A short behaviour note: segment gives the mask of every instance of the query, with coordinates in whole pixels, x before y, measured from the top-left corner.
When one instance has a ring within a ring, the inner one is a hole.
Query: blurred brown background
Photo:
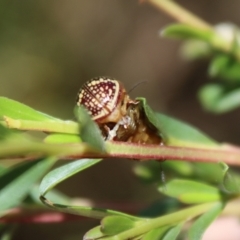
[[[240,131],[238,126],[240,110],[219,116],[204,112],[196,99],[196,94],[199,87],[209,80],[207,76],[207,62],[188,62],[180,57],[180,42],[159,37],[159,31],[174,21],[148,4],[141,4],[136,0],[60,0],[56,1],[2,0],[0,4],[0,95],[15,99],[43,112],[65,119],[73,119],[73,109],[77,92],[83,83],[93,77],[104,75],[114,77],[122,81],[127,89],[131,89],[137,82],[146,81],[131,93],[132,97],[143,96],[155,110],[163,112],[188,122],[203,130],[218,141],[226,141],[238,144]],[[141,185],[132,172],[132,167],[135,163],[124,160],[115,160],[102,163],[70,179],[60,186],[63,191],[73,197],[85,197],[100,201],[121,201],[126,203],[133,202],[138,203],[155,201],[159,196],[154,187]],[[198,1],[182,0],[178,2],[213,25],[222,22],[233,22],[239,25],[240,21],[239,12],[240,4],[238,0]],[[38,239],[51,239],[51,235],[60,239],[81,239],[82,234],[99,223],[90,220],[60,225],[43,226],[25,224],[17,232],[16,239]]]

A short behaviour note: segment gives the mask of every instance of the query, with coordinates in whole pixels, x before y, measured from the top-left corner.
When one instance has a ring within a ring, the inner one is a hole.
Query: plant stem
[[[129,230],[123,232],[111,237],[103,238],[106,240],[123,240],[130,239],[137,236],[141,235],[153,229],[172,224],[190,220],[195,217],[211,209],[215,204],[220,204],[215,202],[216,203],[208,203],[195,206],[170,214],[156,218],[152,219],[148,219],[138,226]]]
[[[36,142],[31,140],[21,139],[17,139],[15,140],[9,140],[1,144],[0,145],[0,159],[14,159],[14,157],[20,160],[19,156],[24,156],[23,159],[26,160],[32,160],[48,156],[56,156],[60,159],[77,159],[79,158],[68,157],[71,156],[81,155],[81,159],[86,155],[90,157],[99,155],[101,154],[90,147],[90,146],[84,143],[72,144],[56,144]]]
[[[132,159],[137,159],[146,161],[153,160],[167,160],[169,159],[182,160],[194,162],[208,162],[217,163],[220,161],[230,165],[240,165],[240,148],[229,145],[221,145],[211,148],[207,145],[199,145],[186,147],[184,146],[169,146],[147,145],[135,144],[120,142],[113,142],[107,141],[106,144],[107,153],[102,153],[98,151],[93,152],[91,147],[89,145],[76,143],[77,144],[56,144],[52,145],[45,143],[32,143],[22,141],[19,143],[2,143],[1,145],[0,158],[6,158],[12,156],[26,155],[25,157],[32,153],[33,158],[40,156],[47,156],[54,153],[55,154],[59,153],[62,158],[69,159],[69,155],[71,155],[71,159],[77,159],[85,157],[94,157],[98,158],[107,157],[120,157]],[[7,117],[5,117],[5,121],[8,127],[21,130],[31,130],[49,132],[57,132],[79,135],[79,126],[76,122],[68,121],[43,121],[17,120]],[[37,151],[38,155],[34,155]]]
[[[56,155],[60,158],[66,160],[70,159],[93,158],[117,158],[138,159],[141,161],[164,160],[176,160],[194,162],[199,162],[218,163],[221,161],[229,165],[235,165],[240,166],[240,150],[227,150],[220,147],[215,149],[203,148],[191,148],[181,147],[165,146],[151,145],[133,144],[121,142],[106,142],[106,153],[104,152],[97,151],[93,148],[85,143],[68,143],[59,144],[39,143],[28,140],[19,142],[17,138],[15,141],[10,141],[0,144],[0,158],[4,159],[16,156],[32,157],[32,159],[52,155]]]
[[[212,46],[212,47],[225,53],[230,54],[238,61],[240,62],[240,49],[235,49],[235,51],[232,51],[233,47],[233,42],[225,39],[217,33],[213,27],[209,24],[200,18],[185,9],[172,0],[144,0],[146,1],[153,5],[157,8],[171,16],[179,22],[193,27],[197,29],[206,31],[210,31],[215,34],[212,35],[214,36],[210,42]]]
[[[192,148],[173,146],[142,145],[134,144],[119,142],[106,142],[106,147],[108,154],[112,157],[118,157],[138,159],[142,161],[149,161],[150,159],[163,160],[172,160],[170,159],[179,160],[183,160],[193,162],[207,162],[218,163],[222,161],[230,165],[240,165],[240,152],[239,148],[230,149],[226,149],[225,146],[221,147],[212,148]]]
[[[187,25],[195,27],[199,29],[206,30],[213,30],[213,28],[206,22],[199,18],[195,15],[185,9],[179,5],[175,2],[170,0],[147,0],[147,1],[159,9],[162,10],[174,18],[178,21]]]

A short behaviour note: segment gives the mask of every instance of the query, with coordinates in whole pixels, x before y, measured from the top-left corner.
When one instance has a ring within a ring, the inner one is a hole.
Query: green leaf
[[[180,201],[185,203],[192,204],[208,202],[220,200],[222,199],[222,195],[217,188],[211,186],[206,184],[188,180],[185,180],[175,179],[168,182],[165,187],[160,187],[159,190],[164,194],[168,196],[177,198]]]
[[[70,121],[64,121],[60,120],[54,121],[53,120],[43,121],[29,120],[15,119],[8,117],[7,118],[5,115],[3,124],[5,124],[8,128],[13,129],[15,129],[25,131],[39,131],[47,133],[54,133],[52,132],[58,133],[75,134],[79,134],[80,131],[79,126],[76,122]]]
[[[231,111],[235,109],[240,107],[240,88],[236,88],[236,89],[225,93],[225,94],[220,97],[215,106],[214,112],[221,113],[228,112],[226,111]]]
[[[207,212],[205,213],[201,216],[194,222],[189,230],[188,235],[188,239],[191,240],[201,240],[203,234],[208,227],[217,217],[222,211],[224,207],[224,204],[222,203],[217,203],[214,207]]]
[[[217,146],[217,142],[201,132],[201,131],[191,126],[191,125],[169,117],[161,114],[156,114],[159,120],[161,128],[162,131],[164,136],[167,136],[167,144],[176,146],[193,147],[213,147]]]
[[[238,82],[239,84],[240,80],[240,64],[234,59],[232,57],[225,54],[221,54],[221,55],[216,56],[212,61],[209,68],[209,72],[210,76],[215,77],[219,77],[223,80],[229,83]]]
[[[235,194],[240,192],[240,179],[239,174],[235,174],[231,172],[230,171],[228,167],[228,166],[225,168],[223,180],[223,184],[224,190],[231,194]]]
[[[214,33],[213,31],[199,29],[191,26],[190,25],[180,24],[172,24],[164,29],[161,33],[162,36],[166,37],[184,39],[195,39],[202,40],[208,42],[210,42],[215,34]]]
[[[185,59],[190,60],[202,59],[203,58],[210,57],[213,52],[213,49],[208,43],[201,40],[197,40],[193,39],[195,40],[186,40],[181,47],[181,54]]]
[[[172,171],[176,173],[177,175],[187,177],[191,177],[194,173],[193,169],[193,165],[191,163],[184,161],[171,161],[171,160],[163,163],[163,169],[169,169],[172,173]]]
[[[240,89],[238,88],[235,89],[230,91],[226,91],[225,86],[221,84],[207,84],[201,88],[198,94],[198,97],[204,109],[216,113],[222,113],[230,111],[235,109],[239,107],[240,105]]]
[[[16,206],[21,203],[21,202],[31,189],[34,183],[40,179],[49,169],[54,164],[56,160],[52,158],[47,158],[49,159],[44,159],[26,162],[10,168],[0,176],[0,210],[3,215],[3,211],[11,208]]]
[[[6,140],[7,138],[13,134],[13,131],[10,130],[5,127],[4,126],[0,124],[0,141]]]
[[[144,162],[135,166],[134,167],[134,173],[142,179],[145,182],[149,183],[162,181],[161,176],[162,172],[168,172],[175,175],[175,177],[197,179],[201,181],[208,182],[216,184],[222,184],[224,177],[225,172],[223,171],[222,162],[218,163],[212,163],[192,162],[168,160],[169,161],[160,162],[152,161]],[[236,178],[235,174],[233,178]]]
[[[223,164],[222,162],[216,163],[205,163],[195,162],[197,163],[192,163],[193,173],[193,177],[200,179],[205,182],[211,182],[215,184],[217,184],[222,183],[224,176],[223,168],[222,164]]]
[[[71,200],[71,197],[67,196],[58,190],[54,189],[53,189],[47,194],[49,198],[53,201],[57,202],[61,202],[63,204],[70,204]],[[39,197],[39,185],[35,185],[31,190],[29,193],[29,196],[28,201],[32,201],[30,202],[40,204],[42,205],[42,203]]]
[[[167,232],[162,239],[163,240],[175,240],[178,236],[182,228],[184,223],[181,223],[179,224],[174,227],[173,227],[168,231]]]
[[[49,134],[44,140],[44,142],[51,143],[77,143],[81,142],[81,140],[80,136],[75,135],[71,134],[59,134],[55,133],[57,134]]]
[[[0,118],[3,118],[1,117],[6,116],[17,119],[30,120],[43,121],[47,121],[51,120],[58,121],[59,119],[53,117],[45,114],[41,112],[35,110],[23,104],[13,100],[9,99],[5,97],[0,97]]]
[[[137,98],[141,103],[146,116],[151,123],[159,130],[159,134],[162,136],[165,141],[166,145],[172,146],[195,147],[205,147],[203,148],[211,147],[215,147],[219,144],[212,139],[206,135],[205,135],[199,130],[195,128],[190,125],[175,119],[159,113],[154,113],[151,109],[147,104],[146,99],[142,98]]]
[[[173,173],[174,171],[174,175],[189,177],[193,176],[194,173],[192,164],[188,162],[180,161],[175,161],[170,160],[162,162],[154,161],[143,162],[134,166],[134,173],[144,181],[149,183],[162,181],[162,175],[165,171]]]
[[[93,240],[102,238],[106,235],[101,232],[101,227],[99,226],[96,227],[90,230],[84,235],[83,240]]]
[[[66,205],[55,203],[53,203],[44,197],[47,192],[59,183],[76,173],[85,169],[99,162],[100,160],[83,159],[72,162],[60,167],[53,170],[46,175],[42,181],[40,187],[41,201],[46,205],[58,211],[89,217],[100,219],[107,216],[114,215],[123,216],[134,220],[139,218],[119,212],[113,210],[103,209],[93,207],[79,206]]]
[[[207,84],[200,89],[198,93],[198,97],[201,103],[206,110],[217,112],[217,106],[216,106],[219,99],[223,94],[224,92],[224,88],[222,85],[218,84]]]
[[[162,238],[168,230],[169,230],[170,226],[165,226],[160,228],[154,229],[148,232],[143,236],[142,240],[158,240],[162,239]]]
[[[89,145],[93,147],[97,150],[101,151],[105,151],[105,144],[99,128],[95,122],[93,121],[85,108],[81,106],[76,106],[74,110],[75,114],[76,117],[81,126],[81,137],[84,143],[85,142],[89,144]]]
[[[114,235],[119,233],[130,229],[136,226],[136,222],[126,217],[120,216],[109,216],[102,219],[101,224],[101,230],[104,234],[109,235]]]
[[[40,186],[40,194],[44,196],[46,193],[58,184],[66,179],[83,170],[94,165],[99,162],[101,161],[99,160],[86,159],[82,159],[80,160],[79,160],[72,162],[66,164],[53,170],[46,175],[43,179]]]
[[[187,208],[183,210],[178,211],[174,213],[168,214],[167,215],[151,219],[139,219],[139,222],[137,222],[135,227],[125,231],[119,233],[113,237],[109,237],[108,239],[133,239],[146,233],[154,229],[170,225],[174,222],[174,223],[178,223],[184,221],[189,220],[209,210],[214,204],[212,203],[204,203],[206,204],[201,204]]]
[[[144,162],[140,164],[135,165],[134,168],[134,173],[143,180],[143,181],[148,183],[157,182],[161,181],[161,174],[164,164],[161,162],[152,161],[150,162]]]
[[[167,140],[167,135],[163,134],[162,128],[158,118],[156,115],[156,114],[147,104],[147,102],[145,98],[136,98],[140,103],[143,111],[144,111],[146,117],[149,122],[150,123],[158,130],[158,134],[163,140],[165,143]]]
[[[105,209],[93,207],[80,206],[66,205],[55,203],[52,202],[45,198],[46,197],[41,196],[40,198],[43,203],[47,206],[57,211],[59,211],[69,213],[86,217],[96,218],[97,219],[101,219],[108,216],[112,216],[113,215],[126,217],[135,220],[141,220],[140,218],[130,215],[120,212],[108,209]],[[83,203],[86,204],[86,202]]]

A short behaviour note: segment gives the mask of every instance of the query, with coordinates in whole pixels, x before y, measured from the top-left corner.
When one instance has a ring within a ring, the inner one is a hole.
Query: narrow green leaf
[[[141,106],[145,114],[147,119],[152,125],[158,129],[158,133],[159,135],[163,140],[163,141],[168,143],[168,134],[163,134],[162,128],[159,120],[155,113],[147,104],[147,102],[145,98],[136,98],[141,104]]]
[[[0,141],[6,140],[7,138],[13,134],[13,131],[10,130],[5,127],[4,126],[0,124]]]
[[[90,230],[84,235],[83,240],[96,240],[104,237],[106,235],[101,232],[101,227],[99,226],[96,227],[95,227]]]
[[[95,122],[93,121],[85,108],[81,106],[76,106],[74,110],[75,114],[76,117],[81,126],[81,137],[83,141],[89,144],[97,150],[101,151],[105,151],[105,144],[101,133],[99,128]]]
[[[208,42],[210,42],[215,34],[214,33],[213,31],[199,29],[185,24],[172,24],[164,29],[161,33],[162,36],[166,37],[184,39],[195,39],[202,40]]]
[[[67,196],[58,190],[54,189],[53,189],[47,194],[50,199],[55,202],[61,202],[63,204],[70,204],[71,200],[71,197]],[[42,203],[39,197],[39,186],[37,183],[31,190],[29,193],[29,197],[30,199],[33,203],[42,204]]]
[[[101,161],[99,160],[86,159],[83,159],[79,160],[72,162],[66,164],[53,170],[46,175],[43,179],[40,186],[40,194],[43,196],[50,190],[58,184],[66,179],[79,172],[95,164]]]
[[[182,228],[184,223],[181,223],[179,224],[174,227],[173,227],[168,231],[167,232],[163,238],[162,240],[175,240],[178,236]]]
[[[0,210],[2,215],[3,211],[9,209],[18,205],[28,193],[32,187],[34,183],[40,179],[52,166],[56,160],[52,158],[47,158],[49,159],[44,159],[23,163],[11,168],[0,176]]]
[[[215,184],[217,184],[222,183],[224,175],[222,164],[222,162],[214,163],[205,163],[195,162],[197,163],[192,163],[193,173],[193,177],[200,179],[205,182],[211,182]]]
[[[240,89],[238,88],[235,89],[230,91],[226,89],[225,85],[221,84],[207,84],[201,88],[198,94],[198,97],[204,109],[218,114],[221,113],[227,112],[235,109],[239,107],[240,105]]]
[[[160,187],[159,190],[163,193],[168,196],[174,197],[185,203],[201,203],[213,201],[221,200],[222,196],[222,195],[217,188],[211,186],[206,184],[188,180],[175,179],[168,182],[165,187]]]
[[[235,194],[240,192],[240,182],[239,173],[237,176],[235,173],[235,175],[228,170],[228,171],[225,172],[223,180],[223,186],[226,191],[231,194],[232,194],[236,193]]]
[[[182,55],[184,59],[191,60],[201,59],[203,58],[210,57],[213,52],[213,48],[206,42],[201,40],[191,39],[193,40],[186,40],[181,47],[181,57]]]
[[[161,181],[161,174],[163,170],[164,168],[165,170],[165,161],[164,163],[155,161],[151,161],[147,162],[143,162],[140,164],[135,165],[133,170],[136,175],[141,178],[142,181],[149,183],[157,182]]]
[[[165,172],[166,171],[174,172],[174,176],[177,177],[184,177],[197,179],[204,182],[213,183],[214,185],[218,184],[222,184],[224,177],[225,172],[224,168],[228,165],[222,162],[216,163],[188,162],[184,161],[173,161],[169,160],[162,163],[162,168]],[[148,165],[141,164],[140,167],[145,167],[150,165],[150,167],[148,167],[148,171],[152,171],[152,175],[156,175],[156,178],[159,182],[159,175],[161,171],[159,164],[152,162],[153,163],[148,163]]]
[[[169,161],[159,162],[152,161],[144,162],[135,166],[134,167],[134,171],[136,175],[140,177],[142,181],[149,182],[157,182],[161,181],[161,173],[166,171],[173,173],[175,177],[184,177],[198,179],[205,182],[210,182],[216,184],[221,184],[224,178],[224,174],[221,161],[219,164],[213,163],[205,163],[180,161],[168,160]]]
[[[209,111],[217,112],[217,106],[216,106],[219,99],[220,99],[224,92],[224,88],[222,85],[218,84],[207,84],[200,89],[198,93],[198,97],[201,103],[204,108],[205,109]]]
[[[219,144],[212,139],[206,135],[205,135],[199,130],[195,128],[190,125],[165,115],[153,112],[147,104],[146,99],[142,98],[137,98],[141,103],[144,111],[148,119],[159,131],[159,132],[165,141],[167,145],[177,146],[192,147],[205,147],[203,148],[211,147],[215,147]]]
[[[215,107],[214,112],[218,113],[222,113],[234,110],[235,109],[240,107],[240,88],[237,88],[231,91],[227,92],[219,98],[215,105]]]
[[[163,169],[170,169],[170,170],[175,172],[177,175],[186,177],[190,177],[194,174],[193,169],[193,167],[191,163],[184,161],[171,161],[171,160],[163,163]]]
[[[75,134],[79,134],[80,130],[79,125],[75,122],[67,120],[68,121],[58,120],[39,121],[33,120],[29,120],[15,119],[5,116],[4,115],[4,120],[3,122],[7,127],[11,129],[15,129],[25,131],[25,130],[30,131],[36,131],[52,133],[54,132],[56,133]]]
[[[60,120],[56,118],[43,113],[35,110],[23,104],[13,100],[9,99],[5,97],[0,97],[0,118],[4,117],[2,116],[7,116],[15,119],[32,120],[41,121],[56,120],[54,121]]]
[[[52,202],[45,198],[46,197],[41,196],[40,198],[43,203],[47,206],[55,210],[59,211],[73,214],[97,219],[101,219],[108,216],[112,216],[113,215],[126,217],[135,220],[140,220],[142,219],[131,215],[130,215],[120,212],[108,209],[105,209],[93,207],[80,206],[66,205],[55,203]],[[86,204],[86,203],[87,202],[83,203]]]
[[[159,240],[163,238],[163,237],[169,229],[171,227],[169,226],[165,226],[160,228],[154,229],[148,232],[143,236],[142,240]]]
[[[222,55],[217,55],[212,61],[209,67],[209,72],[210,76],[215,77],[219,77],[223,80],[229,83],[239,83],[240,79],[240,64],[231,56],[224,54],[220,54]]]
[[[222,211],[224,207],[224,205],[221,201],[221,203],[218,203],[207,212],[205,213],[201,216],[194,222],[189,230],[188,235],[188,239],[191,240],[201,240],[202,238],[202,236],[205,231],[209,226],[217,217]]]
[[[184,221],[189,220],[209,210],[214,204],[212,203],[204,203],[206,204],[202,204],[190,207],[183,210],[178,211],[174,213],[168,214],[167,215],[151,219],[140,219],[140,221],[143,221],[139,225],[135,227],[120,233],[112,237],[109,237],[108,240],[119,239],[131,239],[137,236],[139,236],[145,234],[153,229],[154,229],[172,224],[173,222],[178,223]]]
[[[162,132],[164,136],[167,136],[167,143],[170,145],[178,146],[191,147],[215,147],[219,144],[218,143],[206,135],[196,128],[195,128],[189,124],[180,121],[161,114],[156,114],[159,120]]]
[[[135,226],[136,226],[136,222],[126,217],[120,216],[109,216],[102,219],[101,224],[101,230],[104,234],[109,235],[114,235],[132,228]]]

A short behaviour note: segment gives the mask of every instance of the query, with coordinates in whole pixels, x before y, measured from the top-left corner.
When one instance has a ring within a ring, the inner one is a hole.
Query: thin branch
[[[179,5],[175,2],[170,0],[146,0],[146,2],[148,2],[153,5],[157,8],[165,12],[169,15],[176,19],[179,22],[204,30],[208,30],[212,31],[213,30],[212,26],[203,20],[199,18],[195,15],[185,9]]]
[[[224,162],[229,165],[233,165],[240,166],[240,149],[236,147],[227,147],[224,145],[213,148],[195,148],[172,146],[145,145],[141,144],[136,144],[121,142],[114,142],[108,141],[106,144],[106,152],[101,152],[97,151],[93,148],[85,143],[59,144],[37,143],[22,142],[17,144],[10,144],[6,143],[1,145],[0,157],[4,159],[16,156],[30,157],[34,158],[45,157],[51,155],[57,156],[61,159],[79,159],[88,157],[89,158],[118,158],[137,159],[142,161],[159,160],[181,160],[192,162],[202,162],[215,163]]]
[[[165,226],[170,224],[174,224],[178,223],[187,219],[188,221],[197,216],[211,209],[217,203],[207,203],[203,204],[200,204],[195,206],[189,207],[185,209],[169,214],[159,217],[151,219],[147,219],[143,224],[140,224],[135,227],[120,233],[114,236],[107,237],[104,239],[109,240],[117,240],[130,239],[150,231],[150,230]]]
[[[10,223],[54,223],[74,221],[80,221],[84,219],[85,222],[87,218],[84,217],[79,215],[79,216],[68,213],[54,211],[49,208],[37,207],[21,207],[17,208],[9,209],[5,216],[0,217],[0,223],[5,223],[3,224]],[[131,214],[136,214],[140,211],[148,206],[147,202],[143,203],[137,202],[128,203],[130,202],[115,202],[97,201],[89,200],[93,204],[86,204],[86,206],[93,206],[91,207],[97,206],[103,208],[119,209],[117,210],[127,212]],[[75,201],[70,204],[74,204],[82,205],[84,201],[80,199],[79,201]]]
[[[209,43],[213,46],[212,47],[223,52],[231,55],[235,57],[236,60],[240,62],[240,49],[235,49],[233,52],[233,44],[232,40],[228,40],[219,35],[211,25],[179,5],[174,1],[172,0],[146,0],[144,1],[148,2],[160,10],[164,12],[175,19],[179,22],[203,31],[210,31],[213,33],[213,37]]]

